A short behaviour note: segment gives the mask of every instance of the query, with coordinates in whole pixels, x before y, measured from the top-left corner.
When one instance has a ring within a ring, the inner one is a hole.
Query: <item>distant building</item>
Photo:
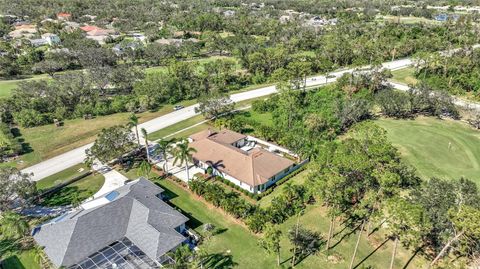
[[[139,48],[140,48],[142,43],[138,42],[129,42],[125,43],[121,42],[123,43],[117,44],[111,49],[113,50],[115,54],[120,55],[124,53],[126,51],[131,50],[133,51]]]
[[[223,15],[226,17],[231,17],[235,15],[237,13],[233,10],[227,10],[223,12]]]
[[[456,14],[451,14],[451,15],[443,13],[444,14],[439,14],[435,16],[435,20],[440,22],[444,22],[448,20],[456,21],[458,20],[460,16]]]
[[[30,24],[17,24],[19,25],[15,25],[15,30],[11,31],[8,35],[12,38],[32,38],[37,32],[37,30],[36,25]]]
[[[135,40],[138,41],[145,42],[146,38],[147,37],[143,34],[139,33],[134,33],[130,35],[132,36],[131,37]]]
[[[61,12],[57,14],[57,18],[58,20],[67,21],[71,20],[72,16],[72,14],[71,13]]]
[[[50,33],[44,33],[46,34],[42,34],[42,39],[46,40],[49,45],[56,45],[60,43],[61,41],[58,35]]]
[[[112,38],[116,37],[115,32],[116,34],[115,30],[111,29],[105,29],[95,26],[89,25],[86,25],[79,28],[85,32],[86,32],[86,38],[93,40],[100,44],[105,44],[105,42],[108,38]]]
[[[33,229],[32,236],[39,245],[44,247],[44,251],[56,267],[65,267],[70,269],[105,268],[160,268],[162,264],[172,259],[166,254],[188,241],[188,233],[185,223],[189,219],[174,209],[162,200],[162,189],[148,180],[140,178],[95,199],[81,205],[81,207],[47,222]]]
[[[44,46],[49,44],[48,41],[42,38],[38,39],[29,39],[30,42],[32,46],[37,47]]]

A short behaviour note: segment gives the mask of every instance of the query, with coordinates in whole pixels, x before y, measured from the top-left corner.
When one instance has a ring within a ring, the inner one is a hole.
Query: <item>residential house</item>
[[[48,41],[42,38],[38,38],[40,39],[29,39],[30,42],[32,46],[37,47],[48,45]]]
[[[224,17],[231,17],[235,15],[237,13],[233,10],[227,10],[223,12]]]
[[[17,38],[32,38],[37,32],[37,30],[36,25],[32,24],[20,24],[15,26],[15,30],[11,31],[8,35],[12,38],[16,39]]]
[[[206,172],[210,172],[214,175],[223,177],[240,187],[252,193],[259,193],[264,191],[274,183],[299,167],[295,162],[274,152],[264,149],[244,135],[230,130],[213,131],[209,129],[195,134],[189,137],[190,147],[195,148],[196,152],[193,155],[193,159],[196,166],[202,169]]]
[[[56,45],[60,43],[61,41],[58,35],[50,33],[46,33],[41,35],[42,39],[46,40],[49,45]]]
[[[113,50],[115,54],[120,55],[124,53],[126,51],[131,50],[133,51],[143,46],[141,42],[123,42],[118,44],[117,44],[111,49]]]
[[[57,14],[57,19],[63,21],[67,21],[71,20],[72,16],[72,14],[71,13],[61,12]]]
[[[162,189],[148,180],[140,178],[93,200],[85,203],[79,208],[58,217],[35,228],[32,232],[33,237],[38,244],[43,247],[45,252],[55,266],[73,269],[102,268],[158,268],[170,259],[167,254],[187,241],[185,223],[189,219],[171,207],[162,200]]]
[[[80,27],[81,31],[82,29],[86,34],[86,38],[91,39],[96,41],[100,44],[105,44],[105,42],[108,38],[112,37],[116,37],[115,32],[116,34],[115,30],[111,29],[105,29],[95,26],[90,25]]]

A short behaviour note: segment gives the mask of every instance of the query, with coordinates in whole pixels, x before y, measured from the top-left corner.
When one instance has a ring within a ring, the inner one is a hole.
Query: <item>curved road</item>
[[[94,144],[91,143],[39,163],[22,170],[25,173],[33,173],[32,180],[37,181],[51,175],[61,171],[82,162],[86,158],[85,150]],[[159,117],[139,125],[139,128],[145,128],[149,134],[161,129],[192,117],[196,115],[195,110],[197,104],[185,108]],[[269,86],[231,95],[231,99],[235,102],[237,102],[269,95],[277,92],[276,86]],[[330,73],[327,82],[325,76],[317,76],[308,78],[306,83],[307,87],[318,86],[333,82],[344,74],[353,72],[356,69],[346,69]],[[408,58],[389,62],[382,64],[384,68],[391,70],[395,70],[407,67],[412,64],[412,60]],[[401,86],[393,86],[403,89],[407,86],[397,84]],[[367,66],[363,68],[369,68]]]

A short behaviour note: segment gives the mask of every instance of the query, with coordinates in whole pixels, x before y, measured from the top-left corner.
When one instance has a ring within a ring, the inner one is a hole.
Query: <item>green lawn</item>
[[[103,186],[104,182],[104,177],[100,174],[96,173],[88,176],[74,183],[64,187],[58,191],[48,196],[43,199],[42,204],[47,206],[51,206],[68,205],[73,203],[77,198],[77,201],[82,201],[89,198],[99,190]],[[70,172],[64,172],[67,174]]]
[[[415,78],[414,73],[415,69],[412,67],[409,67],[401,69],[393,71],[392,72],[392,76],[393,74],[392,80],[395,82],[397,82],[409,85],[410,84],[416,85],[415,84],[419,81]]]
[[[34,256],[33,251],[23,251],[17,254],[14,254],[5,259],[2,265],[4,269],[40,269],[40,265],[36,262]]]
[[[377,16],[378,21],[379,20],[385,20],[383,21],[393,22],[397,23],[398,22],[406,24],[414,24],[418,23],[433,24],[439,24],[440,22],[434,20],[421,17],[407,16],[399,16],[401,17],[388,15],[389,16]]]
[[[271,203],[272,199],[280,195],[285,187],[286,183],[290,182],[291,183],[295,185],[300,185],[304,184],[307,178],[309,172],[308,171],[308,167],[307,169],[301,172],[297,175],[290,179],[286,182],[276,188],[273,192],[266,196],[261,199],[258,203],[259,206],[264,208],[269,206]]]
[[[49,79],[49,76],[46,74],[41,74],[39,75],[35,75],[20,79],[8,80],[0,80],[0,98],[7,97],[11,95],[13,89],[17,87],[18,83],[22,81],[34,80],[43,79]],[[62,72],[58,72],[60,73],[64,72],[63,70]]]
[[[418,174],[423,178],[435,177],[449,179],[465,177],[475,181],[480,185],[480,132],[471,128],[462,122],[450,120],[442,120],[426,117],[420,117],[415,120],[404,120],[382,119],[376,121],[379,125],[387,130],[389,138],[392,142],[399,150],[405,161],[418,169]]]
[[[213,260],[206,268],[230,268],[228,267],[214,267],[219,264],[235,265],[235,268],[275,268],[275,256],[266,253],[258,244],[259,236],[253,234],[241,223],[208,204],[201,201],[169,180],[157,180],[156,182],[165,190],[164,194],[169,198],[170,203],[190,219],[187,224],[197,232],[203,235],[203,223],[213,223],[221,232],[207,240],[204,244],[200,245],[200,249],[205,250],[212,256]],[[362,237],[355,265],[371,265],[375,268],[388,268],[391,256],[392,245],[389,241],[381,245],[384,240],[383,234],[377,233],[368,238]],[[333,250],[345,258],[338,264],[328,263],[324,254],[319,254],[307,257],[296,268],[327,268],[342,269],[347,268],[356,239],[354,235],[347,236],[345,231],[337,235],[333,241],[334,244],[339,242]],[[329,221],[324,208],[319,206],[309,206],[299,220],[300,224],[310,229],[318,231],[325,235],[328,231]],[[395,268],[402,268],[411,256],[409,252],[400,247],[395,262]],[[289,251],[291,245],[285,237],[282,241],[281,259],[285,267],[289,262],[291,255]],[[297,218],[293,217],[280,226],[285,236],[288,230],[295,224]],[[413,260],[408,268],[420,268],[422,260],[418,257]],[[304,173],[300,173],[297,178],[291,178],[293,182],[299,183],[303,181]],[[136,173],[133,168],[126,174],[132,179],[136,178]],[[343,228],[338,225],[337,232]],[[364,257],[365,261],[360,264]]]
[[[203,116],[202,115],[198,115],[179,122],[175,124],[171,125],[153,133],[149,134],[149,140],[155,141],[164,137],[184,129],[201,122],[205,120]],[[171,137],[184,137],[194,133],[197,131],[203,130],[201,129],[195,128],[191,128],[191,129]],[[196,129],[194,130],[192,132],[192,129]]]

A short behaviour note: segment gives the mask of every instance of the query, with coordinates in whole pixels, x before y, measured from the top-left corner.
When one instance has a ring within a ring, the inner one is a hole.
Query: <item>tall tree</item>
[[[27,234],[29,230],[29,226],[26,220],[20,215],[11,211],[2,213],[0,216],[0,230],[4,236],[14,239],[18,239],[23,237]]]
[[[138,176],[145,176],[148,180],[152,169],[152,165],[148,162],[146,161],[142,161],[139,166],[139,172]]]
[[[189,145],[188,140],[184,139],[181,142],[177,143],[174,149],[173,153],[174,157],[174,161],[173,164],[176,165],[177,161],[180,165],[185,164],[185,169],[187,177],[187,180],[190,180],[188,162],[192,160],[192,153],[198,152],[196,150],[196,149],[189,147]]]
[[[227,95],[216,92],[200,96],[198,100],[199,106],[194,109],[198,113],[202,113],[206,119],[213,119],[218,117],[229,113],[233,111],[235,104]]]
[[[275,254],[277,255],[277,266],[280,266],[280,249],[281,247],[280,242],[282,234],[282,232],[276,227],[272,224],[270,224],[265,227],[264,231],[264,235],[262,239],[260,239],[259,244],[261,247],[265,249],[268,253]]]
[[[133,149],[135,144],[133,142],[134,138],[129,128],[129,127],[118,125],[112,127],[104,129],[103,128],[101,132],[91,148],[86,150],[87,159],[93,159],[97,158],[101,161],[105,163],[112,161],[118,158],[122,163],[123,159],[123,155],[127,153]]]
[[[129,118],[129,125],[131,128],[135,128],[136,137],[138,146],[140,147],[140,138],[138,129],[138,125],[139,121],[137,116],[133,113],[132,113]]]
[[[402,197],[393,197],[385,202],[384,211],[384,217],[386,218],[388,235],[394,240],[394,247],[393,247],[390,265],[390,269],[393,269],[394,261],[396,256],[397,246],[401,238],[402,244],[408,247],[413,246],[417,247],[421,245],[422,237],[426,235],[431,226],[430,222],[425,216],[425,211],[422,206]]]
[[[148,133],[145,128],[141,128],[141,132],[144,139],[145,144],[145,148],[146,152],[147,162],[150,162],[150,155],[148,139]]]
[[[161,155],[164,161],[163,168],[164,172],[168,175],[168,155],[173,153],[173,149],[172,146],[175,140],[171,139],[160,139],[162,140],[158,141],[155,150],[155,154]]]
[[[30,175],[21,172],[17,169],[12,167],[0,167],[0,213],[4,211],[9,210],[14,204],[23,206],[28,203],[28,199],[32,197],[36,194],[36,184],[30,180]]]

